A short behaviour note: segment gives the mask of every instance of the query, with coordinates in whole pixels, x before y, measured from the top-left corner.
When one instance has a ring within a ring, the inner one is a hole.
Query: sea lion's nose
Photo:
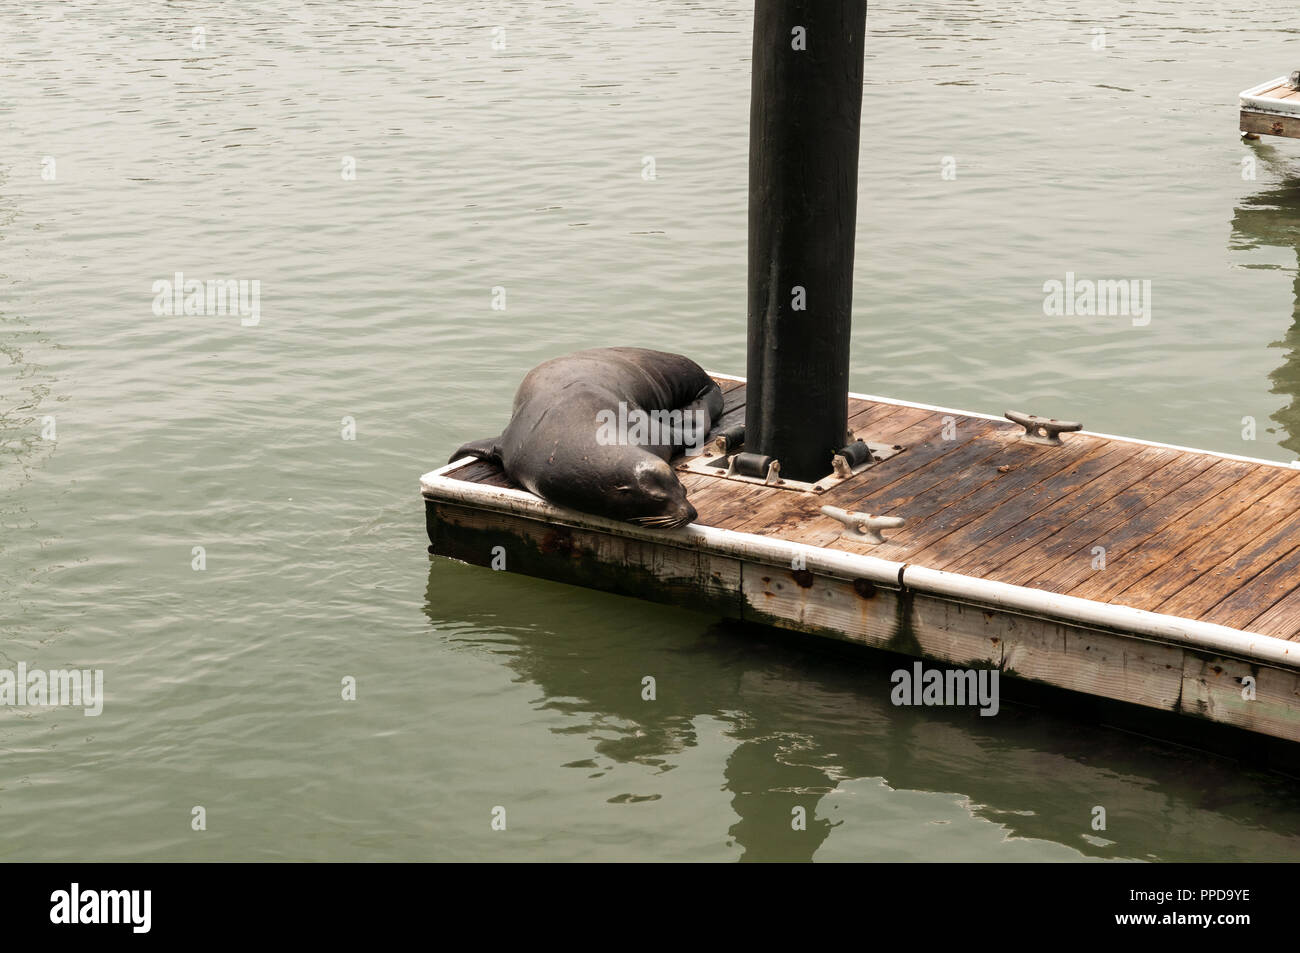
[[[686,523],[694,523],[698,518],[698,513],[694,506],[688,502],[686,504]]]

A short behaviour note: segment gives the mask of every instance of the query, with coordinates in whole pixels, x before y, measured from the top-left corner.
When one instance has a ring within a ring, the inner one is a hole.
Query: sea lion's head
[[[688,501],[685,489],[670,466],[659,456],[641,448],[622,446],[598,446],[576,455],[556,455],[547,461],[539,479],[530,481],[527,474],[511,474],[515,480],[541,497],[557,504],[612,519],[656,528],[680,528],[696,520],[699,514]]]
[[[549,462],[540,479],[530,484],[526,479],[518,481],[538,495],[560,505],[612,519],[650,527],[679,528],[696,520],[699,514],[688,501],[685,489],[670,466],[660,457],[643,449],[624,446],[594,447],[576,458],[570,457]]]
[[[610,473],[613,478],[603,489],[598,506],[590,509],[611,518],[646,526],[662,528],[679,528],[697,520],[698,513],[688,500],[685,489],[670,466],[656,455],[645,452],[629,454],[625,452]]]

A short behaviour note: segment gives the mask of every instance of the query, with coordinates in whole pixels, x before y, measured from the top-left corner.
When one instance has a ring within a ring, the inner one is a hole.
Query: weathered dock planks
[[[557,509],[514,488],[494,465],[465,461],[427,475],[423,482],[432,552],[489,566],[492,546],[505,547],[508,570],[686,605],[953,664],[997,666],[1009,675],[1300,742],[1300,470],[1277,464],[1084,432],[1067,434],[1058,448],[1025,442],[1022,427],[998,418],[852,394],[847,411],[856,436],[906,448],[902,452],[817,495],[679,471],[700,520],[681,532],[650,530]],[[819,512],[824,504],[907,520],[880,545],[841,536],[842,525]],[[745,383],[720,377],[728,420],[744,419]]]

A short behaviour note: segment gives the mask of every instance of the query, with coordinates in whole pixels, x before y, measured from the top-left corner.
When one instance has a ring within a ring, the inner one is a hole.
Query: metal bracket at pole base
[[[1026,432],[1022,437],[1025,441],[1052,446],[1061,446],[1062,442],[1059,435],[1063,432],[1073,432],[1082,430],[1082,424],[1077,422],[1062,421],[1016,411],[1007,411],[1004,415],[1007,419],[1026,428]]]
[[[744,443],[745,426],[742,424],[715,431],[712,439],[706,446],[703,452],[715,456],[723,456],[737,451]]]
[[[770,486],[779,485],[783,482],[780,477],[780,461],[771,457],[754,453],[738,453],[730,458],[727,473],[727,477],[740,476],[761,479],[764,484]]]
[[[835,476],[841,479],[847,479],[855,473],[878,461],[871,448],[868,444],[856,439],[832,455],[832,470]]]
[[[785,478],[780,475],[780,464],[775,458],[761,454],[741,451],[732,441],[732,431],[714,433],[709,444],[698,454],[678,458],[673,464],[678,471],[687,472],[799,492],[822,493],[893,457],[905,449],[900,445],[856,440],[832,454],[831,473],[812,483]]]
[[[872,544],[877,544],[887,542],[880,530],[902,528],[905,524],[905,518],[901,517],[878,516],[857,512],[850,512],[841,508],[827,505],[820,508],[822,513],[844,524],[845,529],[841,533],[841,537]]]

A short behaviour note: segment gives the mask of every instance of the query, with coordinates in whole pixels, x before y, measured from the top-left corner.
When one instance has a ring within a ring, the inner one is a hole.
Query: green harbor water
[[[0,860],[1298,860],[1300,803],[1294,781],[1050,711],[1006,703],[999,714],[892,706],[888,664],[833,655],[691,612],[429,558],[417,481],[459,443],[503,426],[518,379],[540,360],[583,347],[630,344],[683,352],[714,371],[744,374],[746,194],[751,2],[476,2],[0,2],[0,669],[102,669],[105,700],[96,718],[70,707],[0,706]],[[1238,141],[1237,92],[1300,67],[1293,6],[1160,0],[1134,5],[884,0],[868,12],[851,381],[853,390],[997,414],[1010,407],[1083,421],[1089,429],[1282,461],[1300,454],[1300,140]],[[1150,317],[1045,315],[1044,284],[1067,277],[1150,282]],[[155,282],[186,279],[258,281],[258,317],[157,312]],[[657,700],[642,701],[643,676],[656,678]]]

